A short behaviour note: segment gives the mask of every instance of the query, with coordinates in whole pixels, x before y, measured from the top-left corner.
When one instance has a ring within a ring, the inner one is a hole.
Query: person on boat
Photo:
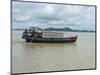
[[[24,29],[26,30],[22,33],[28,35],[27,29]]]

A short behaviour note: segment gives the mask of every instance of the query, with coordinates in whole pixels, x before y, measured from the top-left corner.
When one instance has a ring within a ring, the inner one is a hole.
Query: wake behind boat
[[[33,28],[35,27],[29,29],[25,29],[25,30],[22,35],[22,39],[25,39],[27,43],[28,42],[34,42],[32,43],[37,42],[35,43],[42,42],[43,42],[47,43],[45,42],[49,43],[47,42],[55,43],[53,42],[58,43],[56,42],[61,43],[65,43],[66,42],[71,43],[76,41],[77,39],[77,35],[68,36],[70,35],[66,32],[56,31],[45,31],[38,28]]]

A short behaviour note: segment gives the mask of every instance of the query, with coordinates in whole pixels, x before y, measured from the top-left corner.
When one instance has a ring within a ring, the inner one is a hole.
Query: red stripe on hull
[[[71,43],[76,42],[77,38],[77,36],[73,36],[75,37],[70,37],[70,39],[68,40],[32,40],[29,42],[36,43]]]
[[[63,40],[56,41],[52,40],[54,41],[50,40],[52,41],[44,40],[32,40],[32,43],[71,43],[76,42],[77,38],[76,36],[76,38],[72,38],[69,40],[61,41]]]

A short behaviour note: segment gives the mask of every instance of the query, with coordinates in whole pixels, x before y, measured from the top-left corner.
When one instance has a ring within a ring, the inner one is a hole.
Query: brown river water
[[[95,33],[93,32],[67,32],[71,34],[73,33],[78,35],[78,38],[76,42],[74,43],[26,43],[25,40],[23,40],[21,39],[22,31],[14,31],[13,29],[12,34],[12,72],[15,73],[21,73],[38,72],[53,71],[70,70],[87,69],[91,69],[95,68]]]

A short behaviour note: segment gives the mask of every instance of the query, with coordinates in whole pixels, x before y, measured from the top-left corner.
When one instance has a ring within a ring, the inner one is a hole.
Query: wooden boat
[[[41,31],[40,33],[40,31],[36,31],[32,29],[33,30],[25,30],[25,31],[22,35],[22,39],[25,39],[27,41],[25,42],[29,42],[36,43],[34,42],[38,43],[39,42],[44,43],[42,42],[49,43],[47,42],[52,43],[67,43],[65,42],[69,43],[76,42],[77,38],[77,35],[71,36],[66,36],[65,38],[64,34],[66,33],[62,32],[56,32],[58,31],[54,32],[50,32],[46,31],[45,32]]]

